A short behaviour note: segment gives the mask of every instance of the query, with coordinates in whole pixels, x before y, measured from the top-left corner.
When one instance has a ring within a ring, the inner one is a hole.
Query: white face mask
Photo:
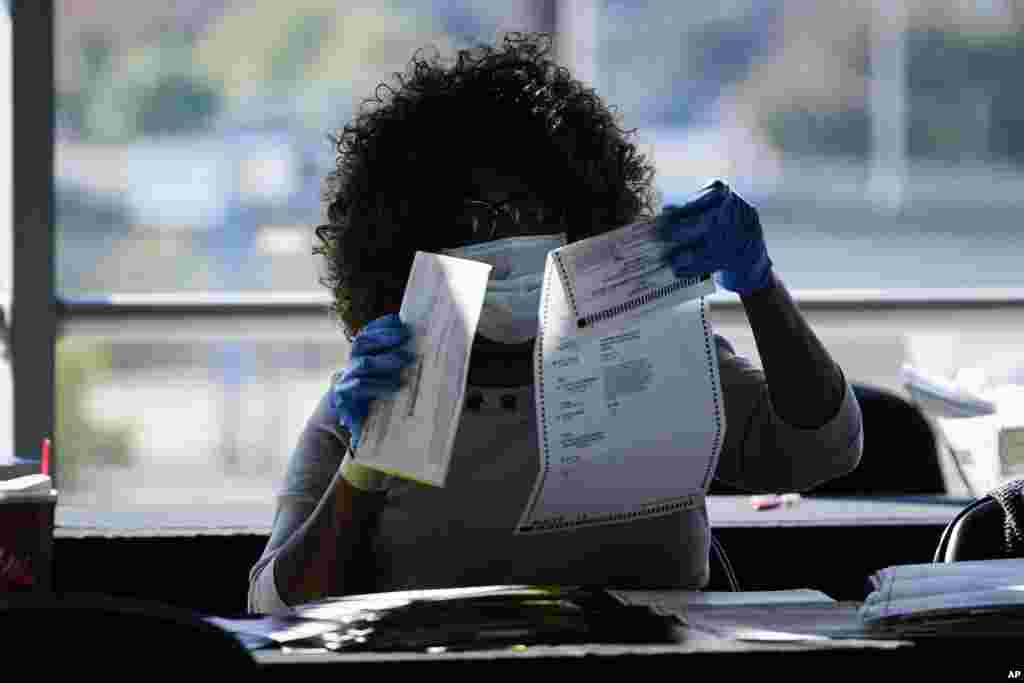
[[[445,250],[446,255],[487,263],[493,266],[488,283],[478,328],[480,335],[497,342],[511,344],[523,343],[536,337],[539,320],[540,293],[547,253],[566,244],[566,233],[546,235],[512,237]]]

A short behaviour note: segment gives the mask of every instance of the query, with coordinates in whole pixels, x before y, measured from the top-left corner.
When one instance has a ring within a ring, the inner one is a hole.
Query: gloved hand
[[[703,190],[700,196],[682,206],[667,205],[655,221],[656,235],[671,245],[666,256],[677,277],[717,271],[720,286],[741,295],[749,294],[769,285],[772,264],[768,256],[757,211],[721,181],[717,180]]]
[[[358,446],[362,426],[368,414],[371,400],[392,395],[399,390],[401,370],[414,361],[414,353],[401,347],[411,338],[410,328],[399,320],[398,314],[392,313],[373,320],[362,328],[352,341],[350,365],[336,375],[331,389],[334,407],[340,424],[346,427],[351,435],[352,451]]]

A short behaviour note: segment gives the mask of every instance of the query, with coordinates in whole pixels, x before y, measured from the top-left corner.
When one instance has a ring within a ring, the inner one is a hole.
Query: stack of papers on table
[[[323,633],[323,647],[335,651],[421,651],[433,652],[542,644],[593,643],[662,643],[674,641],[674,620],[655,613],[647,607],[624,605],[607,591],[599,588],[563,586],[515,585],[511,586],[485,586],[391,592],[334,598],[295,607],[295,613],[304,618],[339,622],[345,627],[334,633]]]
[[[296,606],[291,617],[208,618],[210,622],[235,634],[250,650],[283,645],[295,648],[341,652],[402,651],[435,652],[578,643],[675,643],[674,627],[679,621],[640,605],[626,605],[605,589],[565,586],[510,585],[386,592],[330,598]]]
[[[873,590],[867,597],[859,612],[865,627],[890,631],[903,635],[954,634],[1005,634],[1008,630],[1024,628],[1024,558],[905,565],[888,567],[870,577]]]

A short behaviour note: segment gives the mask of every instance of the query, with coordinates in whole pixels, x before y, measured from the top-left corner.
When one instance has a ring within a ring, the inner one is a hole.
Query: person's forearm
[[[773,408],[778,416],[793,427],[814,428],[822,426],[837,414],[844,398],[844,383],[841,371],[809,326],[779,278],[772,272],[770,285],[741,298],[753,332],[767,381]]]
[[[348,592],[352,579],[351,570],[355,564],[365,530],[381,507],[383,500],[383,494],[360,491],[353,487],[338,472],[335,476],[319,504],[306,522],[282,548],[275,561],[275,584],[282,599],[288,606]]]

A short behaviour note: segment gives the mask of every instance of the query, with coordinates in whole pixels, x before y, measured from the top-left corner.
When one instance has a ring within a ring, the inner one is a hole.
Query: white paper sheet
[[[416,356],[414,363],[404,371],[404,384],[394,397],[374,400],[363,428],[356,456],[360,464],[398,476],[437,486],[444,486],[464,398],[471,346],[478,325],[491,266],[480,262],[417,251],[398,316],[411,327],[413,338],[410,348]]]
[[[548,532],[588,525],[618,523],[700,506],[716,466],[725,427],[715,344],[702,297],[715,289],[710,276],[679,280],[662,261],[663,245],[655,239],[651,225],[636,224],[555,250],[548,255],[540,305],[540,326],[535,353],[535,384],[541,467],[532,493],[514,533],[521,534]]]

